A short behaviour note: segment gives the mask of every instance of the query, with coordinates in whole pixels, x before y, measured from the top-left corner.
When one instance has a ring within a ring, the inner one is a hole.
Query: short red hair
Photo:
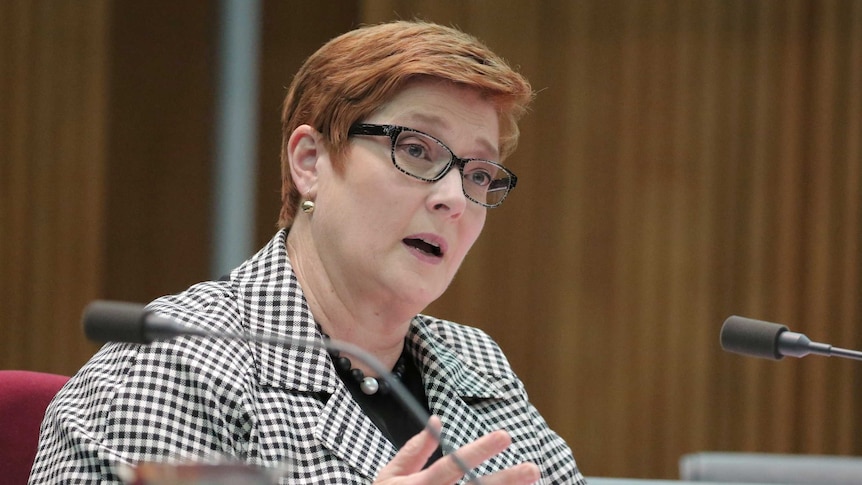
[[[496,105],[500,119],[500,146],[501,160],[506,158],[516,147],[519,134],[517,123],[534,96],[529,82],[476,38],[457,29],[420,21],[396,21],[355,29],[331,40],[309,57],[297,73],[285,98],[282,115],[282,148],[281,155],[282,177],[282,206],[278,223],[279,228],[289,227],[293,222],[301,197],[291,178],[287,151],[288,141],[293,131],[302,124],[308,124],[321,133],[334,162],[339,164],[347,146],[348,130],[355,123],[369,116],[393,97],[408,81],[421,77],[445,81],[473,89]]]

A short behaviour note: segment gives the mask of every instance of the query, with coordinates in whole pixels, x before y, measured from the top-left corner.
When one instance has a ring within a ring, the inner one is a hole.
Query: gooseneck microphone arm
[[[862,352],[834,347],[828,344],[813,342],[803,334],[790,331],[788,327],[784,325],[737,316],[730,316],[725,321],[720,332],[720,340],[722,348],[727,351],[750,356],[779,360],[786,356],[790,356],[800,358],[810,354],[820,355],[830,357],[834,356],[856,360],[862,360]]]
[[[373,355],[352,344],[332,339],[321,340],[313,339],[303,339],[274,335],[241,334],[207,330],[186,326],[172,319],[158,316],[138,304],[123,302],[97,300],[90,303],[85,309],[83,319],[84,332],[87,338],[96,342],[117,342],[147,344],[159,340],[168,340],[183,336],[190,336],[247,341],[304,348],[314,348],[348,353],[372,369],[389,385],[392,393],[412,418],[427,430],[441,446],[445,453],[457,465],[469,482],[477,485],[481,483],[479,478],[444,440],[438,430],[430,426],[428,413],[399,380],[394,378],[389,370],[384,367]]]

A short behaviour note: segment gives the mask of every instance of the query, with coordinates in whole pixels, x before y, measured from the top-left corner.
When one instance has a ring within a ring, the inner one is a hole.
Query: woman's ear
[[[316,187],[318,171],[318,159],[324,151],[321,136],[313,127],[303,124],[294,130],[288,140],[288,157],[290,168],[290,174],[296,187],[301,194],[311,194]]]

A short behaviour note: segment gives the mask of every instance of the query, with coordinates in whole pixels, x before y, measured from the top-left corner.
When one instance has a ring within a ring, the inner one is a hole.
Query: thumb
[[[411,438],[394,457],[380,472],[377,477],[377,482],[397,477],[405,476],[421,471],[431,456],[440,444],[428,428],[433,429],[438,436],[442,427],[442,423],[438,417],[432,416],[422,431]]]

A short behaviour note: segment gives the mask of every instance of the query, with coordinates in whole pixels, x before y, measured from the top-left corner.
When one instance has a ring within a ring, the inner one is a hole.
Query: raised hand
[[[438,442],[426,428],[409,440],[389,463],[380,471],[374,483],[378,485],[438,485],[455,483],[464,476],[464,472],[448,454],[426,469],[421,469],[438,446]],[[482,437],[460,448],[457,452],[458,457],[471,469],[506,449],[511,443],[511,439],[507,432],[499,430]],[[522,463],[515,466],[481,478],[481,484],[486,485],[508,484],[515,485],[536,483],[540,478],[540,472],[537,466],[531,463]],[[438,417],[432,417],[428,425],[439,431],[442,427]]]

